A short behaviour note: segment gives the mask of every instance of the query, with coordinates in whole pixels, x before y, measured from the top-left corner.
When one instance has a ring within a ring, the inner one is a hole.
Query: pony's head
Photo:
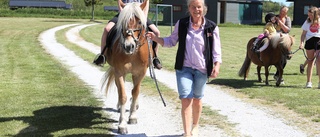
[[[142,4],[135,2],[131,3],[127,3],[123,9],[121,11],[119,15],[117,25],[116,24],[117,32],[117,38],[119,38],[119,42],[121,49],[123,49],[126,54],[133,54],[140,45],[142,45],[141,41],[143,41],[144,35],[145,35],[147,18],[144,12],[143,11],[144,8],[146,8],[146,4],[147,0],[145,0]]]
[[[291,59],[292,55],[291,48],[295,41],[294,38],[295,37],[288,34],[284,34],[280,33],[278,34],[274,36],[273,36],[272,40],[272,44],[275,45],[279,46],[280,49],[283,56],[284,56],[288,59]]]

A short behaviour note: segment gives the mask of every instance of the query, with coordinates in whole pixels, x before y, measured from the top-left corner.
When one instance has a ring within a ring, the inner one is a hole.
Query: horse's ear
[[[119,0],[119,5],[121,8],[122,10],[125,6],[125,2],[124,4],[122,0]]]
[[[144,1],[140,6],[140,7],[144,12],[146,15],[147,16],[149,8],[149,0],[144,0]]]

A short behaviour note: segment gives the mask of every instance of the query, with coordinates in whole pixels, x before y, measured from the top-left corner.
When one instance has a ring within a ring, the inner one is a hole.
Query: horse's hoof
[[[126,127],[120,128],[122,127],[118,127],[118,133],[121,134],[128,134],[128,131]]]
[[[129,122],[127,123],[132,124],[137,124],[137,119],[129,119]]]

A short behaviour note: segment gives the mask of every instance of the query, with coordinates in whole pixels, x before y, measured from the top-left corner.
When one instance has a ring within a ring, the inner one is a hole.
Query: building
[[[208,7],[208,11],[206,17],[211,20],[219,24],[222,23],[226,23],[247,24],[260,24],[262,21],[262,1],[264,0],[206,0],[206,3]],[[173,22],[175,22],[179,19],[188,15],[187,12],[187,5],[186,0],[162,0],[164,4],[173,5]],[[164,11],[164,18],[164,22],[168,22],[170,18],[170,12],[166,11]]]
[[[287,0],[287,2],[293,2],[294,8],[293,15],[293,19],[292,24],[295,25],[302,25],[307,18],[308,17],[307,13],[308,15],[308,10],[310,6],[313,6],[320,7],[320,0]]]

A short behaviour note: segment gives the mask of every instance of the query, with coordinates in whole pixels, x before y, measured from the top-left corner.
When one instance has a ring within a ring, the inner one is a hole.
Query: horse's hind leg
[[[132,90],[132,100],[131,104],[130,109],[129,124],[137,124],[137,116],[136,112],[139,106],[138,103],[138,97],[139,95],[141,82],[144,76],[143,73],[142,75],[134,76],[132,76],[133,80],[133,86],[134,86]]]
[[[120,77],[116,77],[115,80],[116,85],[118,89],[118,105],[120,112],[119,123],[118,128],[118,132],[121,134],[126,134],[128,133],[127,126],[127,120],[125,114],[126,110],[125,106],[127,99],[127,97],[125,91],[125,86],[123,77],[122,76]]]

